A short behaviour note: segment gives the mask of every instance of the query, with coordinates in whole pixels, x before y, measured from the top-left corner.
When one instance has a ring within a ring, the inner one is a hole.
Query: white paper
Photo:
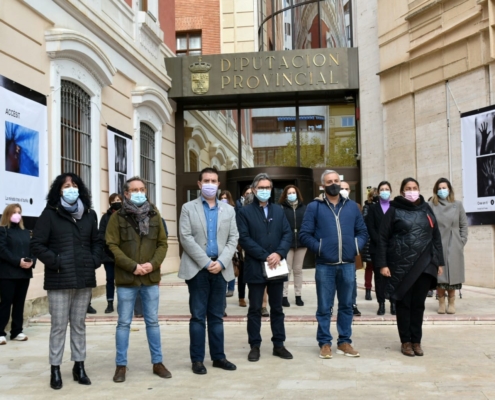
[[[266,261],[264,264],[265,264],[265,269],[267,277],[268,278],[272,278],[283,275],[288,274],[288,268],[287,263],[285,259],[282,259],[276,269],[271,269]]]

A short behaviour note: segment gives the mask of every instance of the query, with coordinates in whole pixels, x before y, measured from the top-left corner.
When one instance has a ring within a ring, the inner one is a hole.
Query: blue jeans
[[[130,327],[133,315],[136,296],[140,293],[142,300],[143,310],[143,314],[146,326],[146,333],[151,356],[151,360],[152,364],[162,363],[162,358],[160,328],[158,322],[159,290],[159,285],[147,286],[143,285],[134,287],[117,287],[118,311],[118,322],[116,330],[116,366],[127,366],[127,352],[129,344],[129,339]]]
[[[228,282],[227,290],[230,291],[234,292],[235,288],[235,277],[234,279]]]
[[[331,310],[334,304],[335,292],[337,292],[338,303],[337,324],[337,328],[339,335],[337,343],[339,345],[343,343],[351,343],[353,313],[352,302],[353,292],[355,285],[355,263],[346,263],[348,264],[332,265],[317,264],[316,267],[315,277],[317,293],[317,307],[316,318],[318,322],[317,336],[317,340],[320,347],[326,344],[332,345],[332,336],[330,332]]]
[[[221,273],[215,274],[210,273],[205,269],[201,269],[193,279],[186,280],[189,291],[189,304],[191,316],[189,327],[190,341],[190,354],[191,362],[203,362],[205,356],[206,322],[207,320],[208,338],[210,356],[213,361],[226,358],[224,351],[224,338],[223,315],[225,307],[225,296],[226,282]]]
[[[354,283],[353,290],[352,303],[353,305],[357,305],[357,277],[355,272],[354,277]]]

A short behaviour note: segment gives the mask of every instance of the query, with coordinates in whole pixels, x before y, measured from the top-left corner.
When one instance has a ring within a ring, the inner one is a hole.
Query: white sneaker
[[[6,345],[7,343],[6,337],[4,336],[0,336],[0,345]]]
[[[18,341],[27,341],[28,339],[27,335],[23,334],[25,333],[21,333],[17,335],[13,340]]]

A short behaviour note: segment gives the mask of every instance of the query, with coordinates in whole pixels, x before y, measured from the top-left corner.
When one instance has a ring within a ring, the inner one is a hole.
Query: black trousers
[[[237,278],[238,280],[238,298],[241,299],[245,299],[245,296],[246,284],[244,281],[243,273],[244,271],[244,261],[240,261],[239,266],[239,274]]]
[[[422,326],[425,307],[425,301],[433,279],[433,276],[423,273],[406,293],[402,300],[396,300],[397,324],[401,343],[405,343],[409,342],[416,343],[421,343],[422,335]]]
[[[268,300],[270,308],[270,322],[272,333],[272,340],[274,347],[282,347],[286,338],[285,333],[284,316],[282,304],[283,290],[283,281],[269,281],[265,283],[259,284],[248,283],[249,295],[249,302],[247,330],[250,347],[260,346],[262,341],[261,334],[261,311],[264,292],[266,286],[268,295]]]
[[[5,327],[6,327],[12,312],[11,339],[13,339],[23,331],[23,319],[24,305],[30,281],[30,279],[0,279],[0,336],[6,336]]]

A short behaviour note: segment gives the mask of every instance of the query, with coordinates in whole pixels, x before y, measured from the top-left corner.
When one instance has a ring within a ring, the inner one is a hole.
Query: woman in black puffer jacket
[[[91,297],[92,288],[96,286],[95,270],[99,267],[101,262],[102,244],[98,235],[97,215],[91,208],[91,200],[89,192],[80,177],[72,173],[64,173],[56,178],[51,187],[47,199],[47,205],[36,223],[31,244],[31,250],[45,266],[44,288],[48,293],[49,311],[51,315],[50,347],[51,381],[50,385],[54,389],[59,389],[63,386],[59,367],[62,362],[67,326],[70,320],[71,344],[71,358],[75,363],[72,376],[81,384],[89,385],[91,383],[84,370],[84,361],[86,357],[85,316]]]
[[[30,232],[24,228],[21,214],[23,210],[19,204],[9,204],[3,212],[0,224],[0,345],[7,344],[5,328],[9,320],[12,309],[12,319],[10,340],[25,341],[29,339],[23,332],[23,319],[24,305],[30,281],[33,276],[32,270],[36,261],[31,255],[30,248]]]
[[[299,241],[299,233],[306,207],[303,203],[303,198],[298,188],[293,185],[287,185],[284,189],[279,201],[284,211],[291,228],[292,234],[292,241],[290,250],[287,256],[287,261],[289,268],[289,273],[293,273],[296,306],[305,306],[301,297],[302,293],[302,276],[303,264],[307,248],[301,245]],[[283,299],[282,305],[285,307],[291,307],[288,298],[288,281],[284,282]]]
[[[405,356],[423,356],[423,351],[421,347],[422,325],[426,298],[428,291],[436,286],[437,276],[441,274],[444,264],[441,237],[437,222],[431,209],[419,192],[419,184],[414,178],[407,178],[402,181],[400,190],[401,196],[397,196],[390,204],[390,208],[382,220],[376,254],[376,266],[387,280],[385,296],[396,301],[397,325],[402,345],[401,350]]]

